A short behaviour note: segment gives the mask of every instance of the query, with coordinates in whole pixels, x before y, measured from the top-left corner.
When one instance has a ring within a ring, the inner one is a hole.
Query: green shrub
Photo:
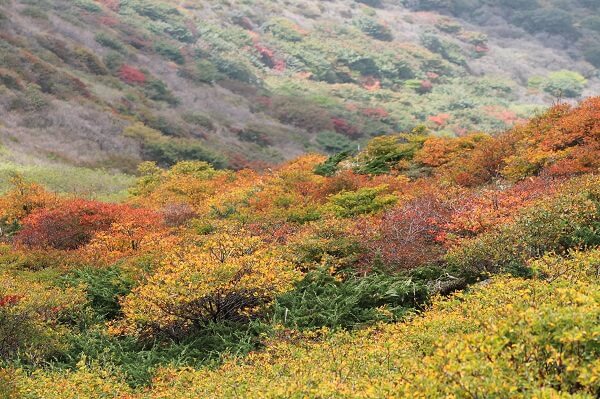
[[[41,92],[39,86],[31,84],[26,87],[24,91],[12,100],[10,107],[11,109],[16,110],[30,112],[35,112],[40,111],[49,107],[50,103],[46,96]]]
[[[573,24],[573,19],[570,13],[558,8],[541,8],[535,9],[521,13],[515,16],[515,21],[526,30],[530,32],[546,32],[556,34],[571,36],[576,35],[577,31]]]
[[[101,319],[109,320],[117,317],[121,314],[121,310],[119,302],[120,297],[127,295],[130,291],[134,283],[133,279],[117,266],[113,266],[106,268],[85,268],[76,270],[64,278],[65,283],[74,286],[84,286],[91,307],[97,316]]]
[[[398,164],[401,160],[411,160],[417,150],[421,147],[424,137],[422,136],[385,136],[377,137],[371,140],[366,148],[358,157],[354,169],[356,173],[375,175],[387,173]]]
[[[214,130],[215,126],[210,117],[204,113],[198,112],[187,112],[182,115],[183,120],[187,122],[196,126],[202,127],[208,130]]]
[[[584,88],[588,81],[580,74],[574,71],[562,70],[556,72],[550,73],[546,79],[542,83],[542,87],[544,91],[554,96],[559,97],[563,96],[569,98],[573,98],[580,97]]]
[[[54,368],[75,368],[82,360],[120,372],[131,387],[142,387],[150,385],[156,367],[170,365],[195,367],[208,366],[218,364],[222,357],[227,354],[242,356],[253,350],[259,349],[262,344],[262,335],[270,331],[270,326],[257,322],[253,322],[246,325],[229,324],[221,323],[210,324],[190,338],[180,342],[170,341],[151,343],[142,343],[131,337],[115,337],[98,328],[92,328],[71,338],[71,346],[64,356],[51,363]]]
[[[142,0],[136,0],[134,1],[129,1],[125,2],[125,6],[129,6],[133,8],[139,15],[144,16],[156,21],[169,22],[171,18],[176,17],[181,15],[179,11],[175,8],[167,5],[163,3],[159,3]]]
[[[116,52],[109,52],[104,58],[104,63],[109,70],[114,73],[118,71],[124,63],[124,59],[122,55]]]
[[[600,32],[600,16],[596,15],[591,15],[581,20],[581,23],[582,27],[598,32]]]
[[[356,145],[349,139],[345,136],[336,132],[328,131],[324,131],[319,133],[316,137],[316,142],[319,147],[325,151],[329,153],[337,153],[345,151],[350,151],[356,148]]]
[[[163,81],[156,79],[145,82],[144,91],[147,96],[152,99],[156,101],[162,101],[166,102],[171,105],[178,105],[179,101],[172,93],[168,88]]]
[[[174,62],[178,64],[184,64],[185,60],[179,48],[176,47],[164,42],[160,42],[155,44],[154,48],[157,53]]]
[[[389,41],[393,40],[393,35],[389,27],[371,18],[367,17],[363,17],[355,21],[356,26],[364,33],[376,39],[384,41]]]
[[[587,61],[597,68],[600,68],[600,43],[593,43],[595,44],[590,44],[584,49],[583,53],[586,60]]]
[[[330,197],[328,201],[328,209],[334,213],[337,217],[352,217],[363,214],[376,213],[395,204],[398,199],[395,195],[390,194],[386,194],[387,188],[385,185],[371,188],[362,188],[355,191],[344,191]]]
[[[200,60],[195,63],[193,67],[186,69],[179,70],[183,77],[185,77],[193,81],[200,83],[207,83],[211,84],[219,80],[222,76],[219,72],[218,68],[209,60]]]
[[[210,60],[220,73],[231,79],[240,81],[245,83],[254,84],[258,82],[258,79],[250,67],[238,60],[230,58],[216,57]]]
[[[120,52],[126,51],[123,45],[123,44],[116,39],[102,32],[96,35],[95,40],[100,44],[104,46]]]
[[[97,56],[88,50],[82,47],[75,49],[74,54],[75,59],[79,65],[81,65],[85,69],[90,72],[97,75],[107,75],[108,73],[107,67],[104,64]]]
[[[263,25],[262,29],[266,32],[270,33],[277,38],[285,41],[292,42],[298,42],[302,40],[304,36],[300,33],[300,29],[292,22],[286,19],[282,18],[277,18],[271,20]]]
[[[86,0],[78,0],[74,1],[75,5],[85,10],[86,11],[94,13],[99,13],[103,10],[102,9],[99,5],[92,1]]]
[[[47,13],[42,10],[38,8],[29,6],[30,7],[26,7],[20,12],[24,15],[32,18],[41,19],[48,19],[48,17]]]
[[[466,61],[459,46],[451,42],[444,40],[432,33],[426,32],[421,37],[421,42],[425,48],[440,55],[445,59],[457,65],[465,65]]]
[[[222,168],[226,166],[225,160],[219,155],[207,149],[197,141],[185,139],[177,139],[174,138],[166,140],[151,141],[143,143],[143,154],[146,159],[156,161],[159,165],[167,167],[171,166],[181,161],[189,160],[202,161],[208,162],[217,168]]]
[[[352,276],[343,280],[324,271],[312,271],[300,282],[296,284],[295,289],[277,298],[275,304],[275,321],[292,328],[305,329],[326,327],[333,328],[352,328],[381,321],[389,322],[396,321],[408,312],[426,301],[428,296],[426,285],[413,281],[410,277],[380,273],[372,273],[364,277]]]
[[[320,164],[315,167],[314,172],[315,174],[323,176],[332,176],[338,171],[338,167],[339,163],[345,160],[350,157],[351,153],[347,150],[331,156],[327,160]]]

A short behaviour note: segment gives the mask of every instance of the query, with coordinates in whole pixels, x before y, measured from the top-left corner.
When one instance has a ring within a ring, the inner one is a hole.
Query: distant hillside
[[[559,98],[576,98],[599,93],[600,23],[597,1],[459,0],[354,1],[350,0],[289,2],[260,0],[215,2],[204,1],[86,0],[0,0],[0,136],[3,159],[18,162],[38,160],[130,171],[142,160],[154,160],[164,167],[184,159],[208,160],[218,167],[260,167],[312,151],[332,153],[355,147],[376,135],[415,130],[460,136],[471,130],[501,131]]]

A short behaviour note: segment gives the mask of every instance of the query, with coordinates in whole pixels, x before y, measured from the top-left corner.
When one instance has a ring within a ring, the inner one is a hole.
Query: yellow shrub
[[[448,300],[439,301],[423,315],[409,322],[382,326],[354,334],[338,333],[320,342],[289,343],[284,341],[274,342],[265,352],[253,354],[241,363],[233,360],[216,370],[164,369],[158,374],[152,391],[140,396],[147,399],[203,397],[235,398],[383,398],[466,398],[470,397],[525,398],[535,397],[544,398],[571,397],[568,392],[581,394],[577,397],[594,397],[600,388],[600,349],[599,345],[600,291],[596,286],[583,283],[578,287],[563,281],[550,284],[541,281],[499,278],[469,294],[458,294]]]
[[[293,266],[280,255],[271,250],[258,238],[239,230],[234,232],[226,231],[211,235],[202,242],[178,247],[169,254],[156,272],[148,278],[147,282],[136,288],[123,302],[125,322],[113,328],[113,332],[130,333],[145,335],[161,332],[170,335],[185,334],[187,330],[200,326],[209,321],[233,320],[240,321],[256,314],[269,304],[276,295],[291,289],[292,285],[301,275]]]

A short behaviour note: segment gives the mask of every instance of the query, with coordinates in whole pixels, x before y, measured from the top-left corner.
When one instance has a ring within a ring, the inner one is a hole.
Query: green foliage
[[[595,31],[600,32],[600,16],[595,15],[591,15],[581,20],[581,25],[586,28]]]
[[[208,83],[212,84],[219,80],[222,76],[217,68],[211,61],[207,60],[198,60],[193,67],[180,71],[184,76],[196,82],[201,83]]]
[[[211,119],[207,114],[200,112],[189,112],[182,115],[183,119],[187,122],[196,126],[204,128],[208,130],[214,130],[215,126]]]
[[[592,43],[584,49],[584,55],[585,59],[597,68],[600,68],[600,43]]]
[[[516,22],[530,32],[536,32],[543,31],[554,34],[558,34],[570,36],[577,35],[577,32],[573,24],[573,19],[571,14],[559,8],[540,8],[524,12],[516,17]]]
[[[133,387],[144,387],[150,384],[154,373],[157,367],[168,364],[194,367],[209,366],[218,364],[222,357],[227,354],[241,356],[253,350],[260,348],[261,342],[260,336],[269,330],[269,326],[258,322],[254,322],[248,325],[242,325],[219,323],[209,324],[195,336],[179,342],[174,341],[158,343],[140,343],[136,339],[128,337],[121,338],[110,336],[98,328],[92,328],[73,337],[70,348],[53,365],[57,369],[73,368],[83,360],[96,365],[118,370],[124,376],[127,383]]]
[[[124,59],[122,55],[117,52],[110,52],[103,59],[104,63],[109,70],[114,73],[118,71],[124,63]]]
[[[389,322],[397,320],[412,309],[425,301],[427,297],[427,290],[425,286],[414,282],[406,276],[397,276],[381,273],[372,273],[364,277],[351,276],[343,280],[324,271],[320,270],[309,273],[303,280],[296,285],[295,289],[277,298],[275,305],[275,321],[297,329],[305,329],[327,327],[335,329],[340,328],[353,328],[367,324],[383,321]]]
[[[171,139],[169,140],[164,140],[150,141],[143,144],[143,151],[146,158],[154,161],[163,166],[169,166],[174,165],[180,161],[187,160],[204,161],[209,163],[218,168],[224,168],[225,162],[221,156],[207,149],[199,142],[183,139]]]
[[[356,145],[349,139],[345,136],[336,132],[328,131],[319,132],[316,138],[316,142],[319,146],[322,149],[328,153],[336,154],[337,153],[346,151],[350,151],[356,148]]]
[[[65,283],[72,286],[84,286],[88,299],[90,305],[96,315],[101,319],[109,320],[117,317],[122,314],[119,302],[120,297],[127,295],[130,291],[134,283],[133,279],[129,276],[118,266],[114,266],[106,268],[89,268],[77,269],[64,278]]]
[[[537,77],[532,77],[529,81],[529,86],[543,89],[546,92],[556,97],[562,97],[573,98],[580,97],[587,82],[587,80],[580,74],[574,71],[563,70],[550,73],[547,78]]]
[[[357,173],[377,175],[389,172],[393,168],[401,161],[406,160],[411,160],[416,152],[421,146],[424,139],[422,136],[383,136],[372,139],[366,148],[358,157],[358,163],[354,168]]]
[[[155,44],[154,48],[157,53],[174,62],[178,64],[182,64],[186,61],[179,48],[165,42],[159,42]]]
[[[101,32],[102,33],[98,33],[95,37],[96,42],[97,42],[102,45],[109,48],[120,52],[124,52],[126,50],[125,49],[122,43],[117,39],[112,37],[105,33]]]
[[[461,50],[459,46],[449,41],[444,40],[432,33],[426,32],[421,37],[421,41],[424,47],[435,53],[440,54],[444,58],[453,63],[460,65],[466,65],[466,60],[462,54]]]
[[[399,198],[392,194],[387,194],[387,186],[379,186],[371,188],[362,188],[356,191],[344,191],[330,197],[328,201],[328,207],[337,217],[353,217],[358,215],[376,213],[395,204]]]
[[[217,68],[218,72],[228,78],[246,83],[253,84],[258,82],[258,78],[249,66],[245,63],[239,60],[227,57],[214,57],[211,61],[213,65]]]
[[[158,131],[139,123],[126,127],[124,134],[129,137],[135,138],[142,143],[144,157],[148,160],[155,161],[162,166],[170,166],[174,165],[180,161],[206,161],[218,168],[225,167],[225,160],[220,156],[207,149],[197,141],[182,138],[168,137],[164,136]]]
[[[355,23],[360,30],[364,33],[376,39],[384,41],[389,41],[393,40],[393,35],[389,27],[371,18],[367,17],[363,17],[355,21]]]
[[[76,4],[75,5],[85,10],[86,11],[94,13],[99,13],[103,10],[102,9],[98,4],[92,1],[88,0],[77,0],[73,2]]]
[[[331,156],[324,162],[316,166],[314,170],[315,174],[323,176],[333,176],[337,172],[339,163],[350,157],[351,152],[347,151],[343,151]]]
[[[178,105],[179,101],[172,93],[168,88],[163,81],[156,79],[145,82],[144,91],[147,96],[151,99],[158,101],[162,101],[166,102],[171,105]]]
[[[263,25],[262,29],[267,32],[280,39],[290,42],[297,42],[301,41],[303,37],[298,28],[294,23],[289,20],[282,18],[276,18],[269,21]]]

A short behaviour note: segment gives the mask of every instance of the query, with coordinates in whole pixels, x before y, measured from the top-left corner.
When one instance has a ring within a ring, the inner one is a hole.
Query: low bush
[[[0,279],[0,355],[3,360],[18,359],[24,362],[39,363],[58,355],[68,348],[68,338],[71,331],[70,327],[85,320],[85,298],[78,288],[61,289],[33,281],[28,281],[22,278],[16,278],[1,274]]]
[[[358,215],[376,213],[395,204],[398,199],[394,194],[388,194],[387,186],[380,186],[372,188],[362,188],[356,191],[344,191],[334,195],[328,199],[328,209],[339,217],[353,217]]]
[[[371,18],[367,17],[362,17],[355,22],[359,29],[366,34],[376,39],[384,41],[389,41],[393,40],[393,35],[391,29],[385,25]]]
[[[546,199],[527,208],[511,223],[503,225],[492,231],[466,241],[462,245],[448,253],[446,260],[453,271],[475,277],[498,273],[512,273],[518,275],[529,275],[531,271],[526,263],[529,259],[541,257],[549,253],[563,254],[572,249],[586,248],[600,245],[600,236],[597,232],[600,227],[600,194],[597,178],[588,177],[576,180],[551,199]]]
[[[342,280],[339,276],[331,276],[327,270],[310,272],[293,290],[277,298],[275,305],[275,321],[287,327],[298,329],[304,329],[328,327],[333,329],[342,328],[353,328],[381,321],[396,321],[426,300],[428,293],[426,286],[415,282],[405,276],[396,276],[383,273],[371,273],[365,277],[353,276]]]

